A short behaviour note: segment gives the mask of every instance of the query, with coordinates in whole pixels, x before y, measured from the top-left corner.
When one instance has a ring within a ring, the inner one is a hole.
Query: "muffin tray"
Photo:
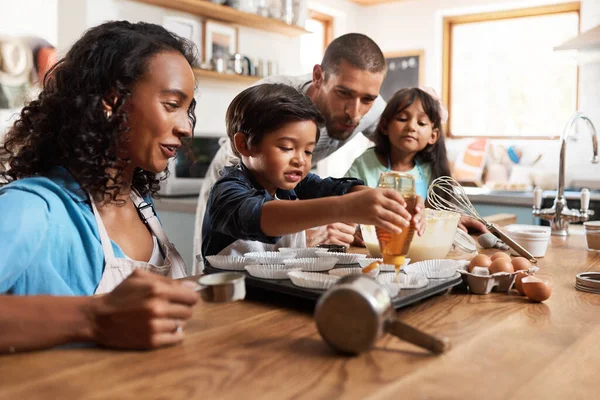
[[[316,302],[325,291],[321,290],[304,288],[296,286],[289,280],[270,280],[253,277],[245,271],[238,271],[246,275],[246,290],[250,293],[255,290],[258,291],[269,291],[278,293],[293,298],[298,298]],[[461,283],[462,281],[461,275],[457,272],[454,276],[444,279],[430,279],[428,285],[422,288],[416,289],[404,289],[400,290],[399,294],[392,299],[392,304],[395,309],[404,307],[437,294],[440,294]],[[211,273],[222,272],[222,270],[205,265],[205,273]],[[340,268],[347,267],[347,265],[337,265],[333,268]],[[355,266],[360,267],[357,263]]]

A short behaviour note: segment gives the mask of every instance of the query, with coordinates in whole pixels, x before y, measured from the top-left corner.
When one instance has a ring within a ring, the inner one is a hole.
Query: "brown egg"
[[[527,276],[521,280],[522,289],[524,294],[530,299],[534,301],[541,302],[549,298],[551,294],[551,287],[548,283],[541,280],[533,276]]]
[[[502,258],[501,257],[505,258],[509,260],[511,259],[510,255],[506,254],[508,253],[501,252],[497,252],[490,256],[490,258],[493,262],[494,261],[498,258]]]
[[[514,272],[514,269],[510,260],[503,257],[499,257],[495,260],[493,260],[489,268],[491,274],[502,272],[510,273]]]
[[[472,272],[473,268],[476,267],[480,267],[489,268],[489,267],[492,262],[490,258],[486,255],[482,254],[477,255],[471,259],[468,268],[468,272]]]
[[[530,261],[523,257],[517,257],[512,259],[512,263],[515,271],[524,270],[528,270],[530,269],[532,265],[531,265]]]
[[[514,287],[520,294],[524,296],[526,294],[523,292],[522,285],[522,279],[528,276],[530,276],[525,272],[516,271],[518,272],[514,283]]]

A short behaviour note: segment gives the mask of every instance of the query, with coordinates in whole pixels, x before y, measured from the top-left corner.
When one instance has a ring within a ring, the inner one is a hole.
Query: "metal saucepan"
[[[220,273],[217,273],[205,275],[198,279],[199,287],[196,291],[199,291],[202,299],[208,302],[225,302],[243,300],[246,294],[245,281],[245,275],[241,273],[231,272],[224,272]]]
[[[319,332],[325,341],[334,348],[342,352],[356,354],[369,350],[384,333],[390,333],[400,338],[437,354],[443,353],[450,348],[448,339],[433,336],[410,326],[395,318],[395,313],[391,303],[391,299],[386,290],[370,277],[362,275],[350,275],[340,279],[338,283],[321,296],[315,310],[315,318]]]

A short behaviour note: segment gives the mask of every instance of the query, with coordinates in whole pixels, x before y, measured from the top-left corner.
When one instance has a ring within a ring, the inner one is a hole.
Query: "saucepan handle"
[[[530,253],[515,241],[512,239],[493,224],[486,225],[490,232],[492,233],[510,247],[514,250],[520,255],[528,259],[532,263],[537,263],[537,259]]]
[[[436,354],[442,354],[450,348],[450,343],[449,339],[436,337],[402,322],[399,320],[394,318],[386,322],[385,330],[401,339],[426,349]]]

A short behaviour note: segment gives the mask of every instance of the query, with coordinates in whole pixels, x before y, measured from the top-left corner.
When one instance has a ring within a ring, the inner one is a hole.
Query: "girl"
[[[406,88],[395,93],[382,114],[376,131],[375,147],[369,149],[356,159],[345,176],[362,179],[368,187],[376,187],[381,173],[392,170],[409,173],[415,177],[416,189],[418,195],[426,199],[429,185],[433,180],[441,176],[450,175],[450,171],[442,129],[442,125],[447,119],[447,112],[432,89]],[[485,231],[484,225],[470,218],[462,217],[460,228],[466,231],[467,227],[478,230]]]

